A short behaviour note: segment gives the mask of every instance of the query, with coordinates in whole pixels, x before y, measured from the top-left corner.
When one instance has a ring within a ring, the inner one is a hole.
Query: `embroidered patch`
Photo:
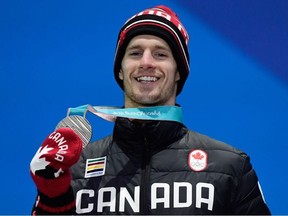
[[[203,171],[207,166],[208,156],[206,152],[202,150],[196,149],[197,150],[192,150],[189,154],[188,159],[188,163],[191,169],[198,172],[199,171]]]
[[[91,159],[87,159],[86,161],[85,178],[88,178],[102,176],[105,174],[106,162],[106,156],[104,157],[97,158]]]

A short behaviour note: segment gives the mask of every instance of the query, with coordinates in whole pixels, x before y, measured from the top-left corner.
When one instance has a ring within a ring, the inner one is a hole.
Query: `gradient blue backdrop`
[[[84,104],[122,106],[123,96],[113,77],[113,63],[115,44],[119,28],[128,17],[145,8],[160,4],[165,4],[171,7],[178,13],[190,34],[191,72],[184,89],[177,102],[183,106],[185,123],[189,128],[231,144],[246,151],[250,156],[260,179],[266,200],[273,214],[288,214],[287,199],[287,146],[288,134],[287,130],[288,114],[288,0],[194,0],[160,1],[156,0],[86,1],[65,0],[61,1],[12,0],[6,1],[0,0],[0,89],[1,133],[0,137],[1,151],[0,163],[1,177],[1,191],[0,214],[29,214],[36,194],[36,189],[29,175],[29,164],[31,159],[43,140],[66,114],[67,108]],[[94,128],[93,140],[110,134],[113,124],[93,116],[88,116]]]

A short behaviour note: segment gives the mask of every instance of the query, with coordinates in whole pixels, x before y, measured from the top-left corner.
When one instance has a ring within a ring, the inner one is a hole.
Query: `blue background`
[[[36,189],[29,175],[29,164],[31,159],[43,140],[66,114],[67,108],[86,104],[116,106],[123,106],[123,94],[113,78],[113,58],[118,31],[127,18],[144,9],[159,4],[166,4],[174,9],[190,33],[190,47],[191,72],[183,91],[178,98],[178,103],[183,106],[185,124],[192,129],[233,145],[248,153],[258,174],[266,200],[273,214],[288,214],[287,199],[287,160],[286,156],[288,135],[287,129],[288,115],[288,0],[190,0],[164,1],[148,0],[130,1],[126,0],[116,1],[82,1],[68,0],[58,1],[0,0],[0,96],[1,126],[0,135],[1,153],[0,162],[1,178],[1,191],[0,214],[29,214],[36,194]],[[110,134],[113,124],[90,115],[90,120],[94,130],[93,140]]]

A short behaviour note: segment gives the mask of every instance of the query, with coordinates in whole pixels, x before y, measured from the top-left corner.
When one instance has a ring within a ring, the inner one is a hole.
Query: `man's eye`
[[[155,56],[160,58],[167,57],[167,54],[160,52],[158,52],[154,54]]]
[[[141,55],[141,52],[139,51],[132,51],[128,54],[131,56],[137,56]]]

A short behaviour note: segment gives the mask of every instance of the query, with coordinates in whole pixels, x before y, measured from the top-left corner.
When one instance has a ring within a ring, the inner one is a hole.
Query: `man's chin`
[[[140,96],[142,97],[136,97],[136,100],[135,101],[142,106],[157,106],[159,104],[159,100],[158,97],[157,97],[153,95],[148,95],[150,96],[144,96],[146,97]]]

